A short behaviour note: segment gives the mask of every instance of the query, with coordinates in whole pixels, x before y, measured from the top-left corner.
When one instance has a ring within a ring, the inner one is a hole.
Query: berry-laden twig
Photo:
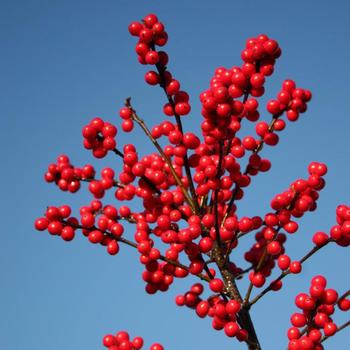
[[[262,216],[239,216],[238,211],[239,201],[244,198],[245,190],[259,173],[269,171],[272,162],[261,155],[266,146],[276,146],[288,122],[295,122],[307,109],[312,96],[309,90],[297,87],[293,80],[285,80],[275,99],[268,101],[264,113],[259,106],[259,98],[265,94],[267,78],[274,73],[276,62],[282,52],[277,42],[264,34],[248,39],[241,54],[242,64],[228,68],[220,67],[216,69],[207,89],[200,94],[201,112],[201,135],[184,131],[182,118],[188,118],[191,110],[190,97],[169,71],[169,55],[161,48],[167,44],[168,36],[164,26],[153,13],[138,22],[132,22],[129,27],[130,34],[138,39],[135,49],[139,63],[155,67],[144,74],[147,85],[160,85],[167,99],[163,107],[165,119],[151,126],[140,117],[128,97],[119,112],[122,132],[131,133],[136,123],[155,147],[155,151],[147,155],[131,143],[120,146],[117,139],[118,127],[99,117],[93,118],[82,130],[84,148],[89,149],[97,160],[116,154],[121,165],[120,171],[105,166],[98,175],[91,163],[80,167],[74,166],[67,155],[60,155],[55,163],[50,164],[45,175],[45,181],[56,184],[60,190],[75,193],[86,187],[93,198],[89,204],[80,207],[77,217],[73,216],[69,205],[48,206],[43,216],[35,221],[35,228],[68,241],[73,240],[78,230],[92,244],[106,248],[108,254],[115,256],[123,244],[134,248],[144,269],[142,275],[146,293],[167,292],[176,279],[185,279],[191,276],[200,280],[174,299],[177,305],[191,308],[199,318],[211,318],[211,327],[245,344],[249,350],[259,350],[263,348],[250,313],[256,303],[271,291],[280,291],[285,276],[302,273],[303,263],[331,243],[341,247],[350,246],[350,206],[340,204],[336,210],[336,224],[327,232],[317,231],[312,238],[314,247],[299,260],[292,261],[285,245],[288,236],[298,232],[298,221],[305,213],[316,211],[320,192],[325,186],[326,165],[318,162],[310,162],[307,178],[295,180],[288,189],[274,196],[270,204],[271,211]],[[326,277],[318,275],[313,277],[308,293],[298,293],[294,303],[301,311],[292,314],[288,337],[288,350],[323,350],[323,342],[348,326],[349,322],[337,326],[333,318],[335,311],[350,311],[349,289],[339,296],[335,289],[327,287]],[[103,345],[110,350],[139,350],[145,345],[141,337],[130,338],[129,332],[121,331],[116,334],[108,334],[103,339]],[[256,136],[242,134],[242,123],[254,123]],[[245,252],[240,249],[239,240],[253,238],[252,246]],[[237,280],[248,278],[249,286],[243,298]],[[248,263],[248,267],[239,267],[237,258],[240,254]],[[103,202],[107,193],[114,195],[115,200],[110,205]],[[150,345],[150,350],[165,350],[160,343]],[[268,282],[275,269],[281,269],[278,277]],[[270,121],[260,120],[267,111]],[[252,291],[264,288],[251,298]],[[134,228],[134,236],[129,235],[130,226]]]

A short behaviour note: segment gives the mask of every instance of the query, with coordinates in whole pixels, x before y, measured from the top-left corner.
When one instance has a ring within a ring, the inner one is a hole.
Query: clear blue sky
[[[206,87],[215,67],[240,64],[239,54],[247,38],[263,32],[277,39],[283,49],[283,54],[276,67],[276,74],[267,83],[268,97],[274,96],[284,78],[292,77],[301,85],[313,91],[314,97],[309,110],[298,123],[289,125],[278,148],[263,150],[273,163],[272,171],[257,178],[243,202],[239,213],[249,215],[264,213],[272,196],[287,187],[292,180],[305,175],[308,162],[313,160],[326,162],[330,170],[327,176],[327,188],[322,192],[318,211],[309,215],[302,221],[300,233],[291,239],[288,245],[290,254],[296,259],[309,249],[312,232],[329,229],[335,221],[334,209],[338,203],[350,203],[349,180],[349,138],[350,122],[349,83],[349,18],[350,6],[348,1],[223,1],[135,1],[1,0],[0,5],[1,70],[0,87],[2,164],[1,169],[1,215],[2,219],[0,265],[0,347],[7,350],[28,349],[32,350],[99,349],[103,334],[123,329],[130,330],[131,334],[144,336],[147,344],[159,340],[168,350],[209,349],[244,349],[242,345],[211,329],[208,319],[200,321],[191,310],[177,308],[173,301],[175,295],[186,290],[190,281],[175,283],[168,294],[149,296],[144,293],[137,253],[125,246],[117,257],[108,256],[101,247],[94,246],[79,238],[70,243],[33,230],[33,221],[50,204],[70,204],[76,209],[90,200],[89,194],[70,195],[59,192],[57,188],[44,183],[43,174],[47,165],[61,153],[70,154],[73,164],[80,165],[93,161],[91,154],[82,148],[81,127],[96,115],[118,124],[117,112],[125,97],[132,96],[138,110],[151,125],[160,119],[164,97],[158,89],[147,86],[143,81],[145,67],[138,64],[134,52],[135,39],[129,36],[127,28],[130,21],[141,18],[149,12],[155,12],[166,25],[171,38],[167,47],[171,59],[169,67],[192,97],[193,112],[185,123],[187,130],[198,128],[200,121],[198,95]],[[329,285],[344,290],[348,287],[348,256],[344,248],[326,248],[324,253],[306,264],[303,275],[287,279],[285,288],[279,294],[267,296],[252,312],[264,350],[286,349],[286,333],[295,293],[307,290],[310,278],[315,273],[325,273],[329,280]],[[343,349],[350,345],[348,333],[344,332],[326,344],[327,349]],[[137,130],[133,136],[119,138],[121,143],[142,138]],[[103,162],[94,162],[98,167],[115,162],[112,157]],[[145,151],[152,151],[150,144],[140,143]],[[343,315],[337,315],[334,320],[344,320]]]

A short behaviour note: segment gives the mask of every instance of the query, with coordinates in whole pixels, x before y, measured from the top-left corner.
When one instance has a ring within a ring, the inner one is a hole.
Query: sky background
[[[166,49],[170,56],[169,69],[191,95],[192,113],[184,122],[186,130],[197,130],[201,120],[198,96],[205,89],[216,67],[241,65],[240,53],[247,38],[265,33],[279,41],[283,53],[276,66],[275,74],[266,84],[268,99],[275,96],[285,78],[294,78],[299,86],[311,89],[314,95],[308,112],[296,123],[288,125],[277,148],[265,148],[262,154],[272,161],[272,171],[255,178],[239,209],[241,216],[267,213],[271,197],[287,188],[293,180],[306,175],[307,164],[312,160],[328,163],[327,187],[321,194],[318,210],[305,216],[300,226],[300,232],[288,241],[288,251],[295,260],[310,250],[312,234],[318,230],[327,230],[335,223],[335,207],[340,203],[350,203],[349,180],[349,132],[350,128],[349,75],[349,1],[344,1],[205,1],[136,1],[0,0],[0,71],[1,164],[1,211],[2,223],[0,253],[0,347],[9,350],[102,349],[101,340],[103,335],[125,329],[144,337],[147,345],[159,340],[167,350],[210,349],[245,349],[243,345],[211,329],[209,318],[201,321],[191,310],[178,308],[173,301],[176,294],[185,292],[193,280],[177,281],[166,294],[147,295],[140,277],[142,269],[135,251],[122,245],[120,255],[110,257],[101,246],[94,246],[81,237],[69,243],[33,228],[34,219],[42,215],[47,205],[70,204],[76,210],[91,200],[91,196],[83,190],[76,195],[65,194],[42,180],[45,169],[61,153],[69,154],[74,165],[81,165],[91,162],[99,169],[107,164],[119,168],[120,163],[111,156],[102,161],[95,160],[82,146],[81,128],[95,116],[100,116],[111,122],[120,123],[117,113],[125,97],[132,96],[136,108],[150,126],[161,120],[164,97],[159,89],[146,85],[142,79],[147,68],[138,64],[134,53],[135,39],[128,34],[127,25],[153,11],[166,26],[170,39]],[[321,273],[327,276],[330,286],[345,291],[349,283],[348,269],[349,259],[345,248],[327,247],[324,252],[305,263],[302,276],[288,276],[280,293],[266,296],[251,312],[264,349],[285,349],[290,314],[296,310],[293,304],[295,293],[307,291],[312,275]],[[146,153],[154,150],[137,129],[132,135],[118,137],[119,145],[134,141]],[[349,337],[346,331],[325,343],[326,349],[343,349],[350,345]],[[246,236],[242,243],[242,249],[252,242]],[[346,319],[339,312],[334,319],[341,322]],[[134,232],[128,228],[125,237],[132,237]]]

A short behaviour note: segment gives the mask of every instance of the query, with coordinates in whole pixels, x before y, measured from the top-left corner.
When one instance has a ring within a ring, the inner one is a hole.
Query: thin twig
[[[324,245],[320,246],[316,246],[312,249],[304,256],[298,261],[302,264],[318,251],[329,243],[333,241],[332,240],[328,240]],[[252,306],[254,304],[267,293],[271,290],[272,290],[272,286],[270,285],[269,285],[253,299],[249,302],[248,303],[249,306]],[[290,274],[291,274],[289,267],[288,269],[282,272],[274,281],[275,282],[282,280],[285,277]]]
[[[132,119],[137,122],[142,129],[155,146],[162,157],[167,164],[176,182],[184,195],[187,202],[190,206],[193,212],[196,212],[196,208],[194,203],[191,197],[188,193],[183,183],[177,174],[170,159],[164,152],[159,143],[155,140],[150,131],[147,127],[144,121],[137,115],[136,111],[132,108],[131,103],[131,98],[126,98],[125,106],[129,108],[132,112]]]

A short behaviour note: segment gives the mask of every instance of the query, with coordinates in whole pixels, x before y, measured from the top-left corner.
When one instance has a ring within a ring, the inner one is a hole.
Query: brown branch
[[[218,203],[218,195],[219,191],[217,188],[214,192],[214,200],[213,205],[215,220],[216,240],[217,243],[220,248],[221,246],[220,229],[219,224]],[[222,174],[222,170],[223,152],[223,145],[222,141],[219,141],[219,159],[217,169],[217,173],[216,178],[219,180]]]
[[[171,95],[167,94],[164,74],[166,71],[166,67],[161,65],[162,64],[157,63],[156,66],[160,79],[160,85],[164,92],[174,112],[176,123],[181,134],[183,134],[183,128],[181,119],[180,115],[177,114],[175,110],[175,103]],[[184,157],[184,166],[186,174],[189,184],[190,191],[192,196],[195,208],[197,213],[199,213],[199,207],[197,195],[195,189],[193,180],[190,167],[186,148],[186,153]],[[151,44],[151,49],[156,50],[154,44]]]
[[[132,119],[137,122],[137,123],[142,129],[157,149],[160,154],[169,167],[170,170],[176,182],[184,195],[187,202],[190,206],[193,212],[196,212],[196,208],[194,203],[183,183],[177,174],[169,157],[165,154],[163,150],[159,144],[154,138],[144,122],[137,114],[135,110],[131,107],[131,98],[126,98],[125,106],[129,108],[132,112]]]
[[[122,243],[134,248],[137,249],[137,244],[123,237],[116,237],[111,233],[107,231],[103,230],[101,230],[95,226],[91,227],[88,228],[78,224],[74,224],[64,220],[62,220],[62,223],[68,226],[70,226],[76,229],[79,229],[91,231],[97,230],[103,233],[107,236],[114,239],[115,240]],[[168,263],[176,267],[179,267],[189,272],[189,267],[179,262],[169,259],[162,255],[160,255],[159,259]],[[209,282],[213,277],[214,276],[209,277],[203,274],[200,273],[193,276],[196,276],[202,280]],[[128,222],[135,223],[135,221],[134,221],[130,221]],[[209,273],[210,275],[210,270]]]
[[[320,246],[316,246],[312,249],[304,256],[298,261],[302,264],[318,251],[329,243],[333,241],[332,240],[328,240],[324,245]],[[248,300],[247,303],[250,307],[254,304],[267,293],[272,289],[272,285],[269,285],[253,299],[249,302]],[[275,282],[282,280],[285,277],[290,274],[291,274],[289,267],[288,269],[282,272],[274,281]]]

